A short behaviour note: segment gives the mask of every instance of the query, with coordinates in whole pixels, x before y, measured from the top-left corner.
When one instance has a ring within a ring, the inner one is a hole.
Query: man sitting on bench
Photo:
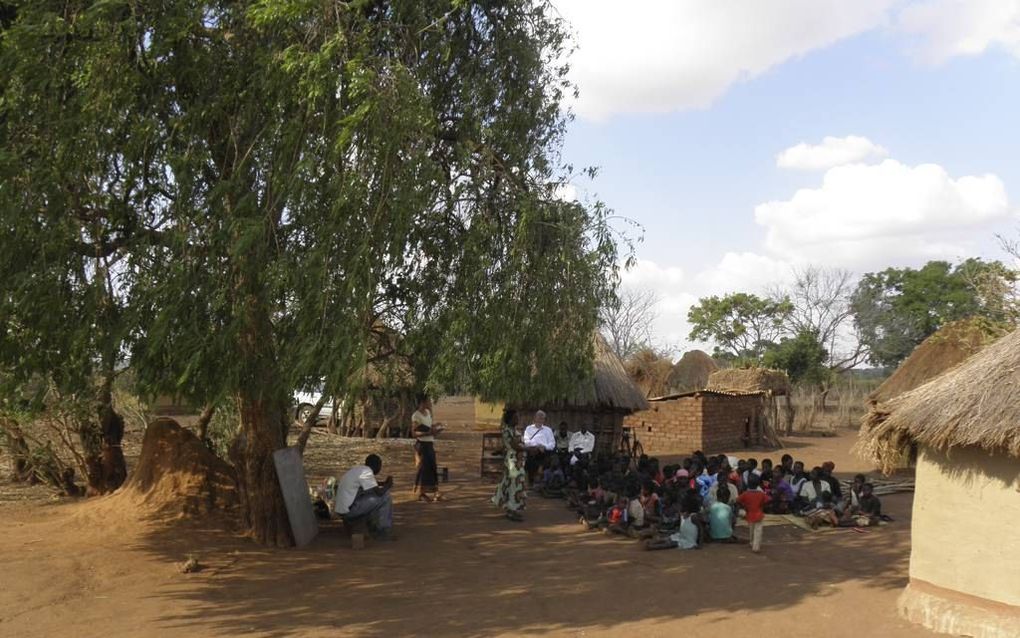
[[[392,499],[390,493],[393,483],[392,476],[388,477],[380,486],[375,478],[382,469],[382,460],[377,454],[370,454],[363,465],[353,467],[342,476],[337,487],[334,511],[348,524],[366,520],[373,537],[379,540],[393,540],[392,531]]]

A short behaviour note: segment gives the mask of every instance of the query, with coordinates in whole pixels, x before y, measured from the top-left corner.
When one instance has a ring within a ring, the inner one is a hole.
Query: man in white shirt
[[[590,430],[589,426],[585,424],[581,426],[580,431],[573,433],[570,439],[569,445],[569,449],[571,453],[570,464],[573,467],[579,463],[586,465],[595,447],[595,436]]]
[[[380,486],[376,478],[382,468],[382,461],[378,455],[370,454],[365,460],[365,464],[353,467],[342,476],[338,483],[334,504],[334,512],[347,521],[367,517],[369,528],[375,538],[382,540],[392,540],[392,499],[390,493],[393,483],[392,476],[388,477]]]
[[[553,431],[545,423],[546,415],[544,411],[538,410],[535,415],[535,422],[526,428],[522,440],[527,457],[525,465],[529,485],[533,483],[535,474],[545,461],[547,454],[555,450],[555,437]]]

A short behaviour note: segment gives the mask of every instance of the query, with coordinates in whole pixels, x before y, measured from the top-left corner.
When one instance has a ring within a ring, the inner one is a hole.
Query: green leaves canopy
[[[1004,283],[997,290],[1010,290],[1017,276],[998,262],[985,262],[979,259],[969,259],[954,266],[946,261],[931,261],[920,269],[892,268],[863,276],[852,298],[852,308],[861,339],[870,351],[872,361],[880,365],[894,367],[910,354],[914,347],[947,323],[961,319],[978,316],[1002,321],[1003,299],[981,295],[982,284],[992,279]]]
[[[146,2],[21,2],[0,43],[3,101],[0,107],[0,223],[3,229],[4,275],[19,281],[16,294],[6,292],[4,312],[18,314],[22,328],[44,325],[58,343],[49,359],[18,358],[32,340],[9,331],[4,336],[5,365],[46,369],[89,329],[101,336],[107,325],[96,311],[74,326],[66,317],[78,311],[62,290],[108,279],[120,309],[117,332],[143,387],[151,393],[171,391],[199,402],[235,399],[242,420],[241,477],[247,520],[262,541],[286,542],[282,502],[273,496],[270,452],[284,443],[280,423],[290,389],[325,379],[327,392],[341,394],[370,359],[386,353],[390,333],[400,334],[399,351],[434,388],[467,377],[471,391],[510,400],[555,398],[589,371],[598,308],[612,298],[616,280],[616,248],[603,206],[561,202],[554,195],[564,173],[557,156],[565,121],[560,105],[565,90],[565,34],[554,8],[542,1],[491,2],[278,0]],[[110,277],[80,276],[79,255],[110,261]],[[44,324],[53,307],[65,313]]]

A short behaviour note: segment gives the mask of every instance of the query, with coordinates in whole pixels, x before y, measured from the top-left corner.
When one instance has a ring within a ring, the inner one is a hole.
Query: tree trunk
[[[302,457],[313,427],[317,420],[322,408],[327,400],[327,394],[322,394],[301,426],[301,430],[297,439],[296,444]]]
[[[337,397],[333,397],[333,404],[330,416],[327,422],[327,431],[331,434],[338,434],[338,421],[339,401]]]
[[[241,509],[242,522],[256,542],[283,547],[294,546],[293,538],[272,456],[273,452],[284,447],[286,443],[278,423],[283,406],[277,401],[266,401],[253,396],[242,395],[238,401],[240,412],[241,432],[231,449],[231,457],[237,472]]]
[[[208,443],[208,427],[215,412],[216,406],[212,403],[210,403],[205,406],[196,423],[198,436],[203,443]]]
[[[78,431],[87,470],[87,494],[92,495],[106,494],[115,490],[123,484],[127,476],[126,463],[121,445],[124,432],[124,420],[113,408],[112,393],[113,373],[108,371],[97,393],[96,402],[96,421],[86,420],[78,424]]]

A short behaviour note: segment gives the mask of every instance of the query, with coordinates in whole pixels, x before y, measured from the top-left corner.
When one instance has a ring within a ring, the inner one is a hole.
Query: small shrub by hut
[[[718,371],[719,367],[713,358],[701,350],[693,350],[685,353],[673,367],[667,383],[671,393],[682,393],[705,389],[712,374]]]
[[[689,454],[695,450],[716,453],[762,443],[762,419],[767,408],[765,392],[722,392],[710,390],[698,390],[690,392],[649,399],[650,408],[626,416],[623,426],[632,428],[646,453],[655,455],[674,454]]]
[[[779,446],[778,432],[781,419],[780,412],[776,397],[784,397],[783,423],[785,432],[789,433],[792,429],[793,417],[793,408],[790,400],[791,386],[789,379],[784,371],[762,368],[731,368],[718,371],[710,375],[706,389],[726,393],[762,393],[766,408],[764,413],[759,420],[760,429],[757,435],[763,444]]]
[[[887,471],[895,468],[907,447],[916,446],[917,452],[909,584],[899,599],[900,615],[938,632],[987,638],[1001,638],[1020,635],[1020,474],[1020,342],[1020,331],[1013,332],[940,376],[883,404],[875,404],[863,423],[857,450]]]
[[[588,381],[581,383],[568,397],[543,406],[526,405],[516,406],[518,422],[524,424],[533,422],[535,411],[544,410],[547,415],[547,424],[555,430],[561,422],[566,422],[570,431],[578,431],[582,425],[588,425],[596,436],[596,453],[609,454],[618,449],[622,436],[624,418],[633,412],[646,409],[648,405],[646,398],[628,375],[621,360],[610,348],[601,335],[595,334],[595,346],[594,373]]]

